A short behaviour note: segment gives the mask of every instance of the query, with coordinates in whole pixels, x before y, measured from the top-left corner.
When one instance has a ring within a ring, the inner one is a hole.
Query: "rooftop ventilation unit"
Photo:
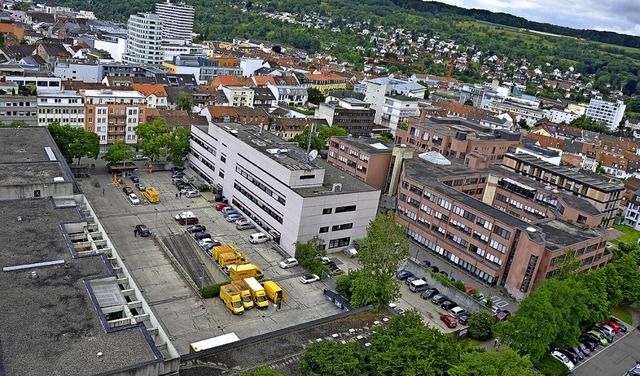
[[[341,192],[342,190],[342,184],[340,183],[334,183],[332,186],[332,192]]]

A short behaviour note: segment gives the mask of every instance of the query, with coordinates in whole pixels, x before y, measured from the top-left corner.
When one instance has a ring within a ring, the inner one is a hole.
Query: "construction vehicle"
[[[255,278],[247,278],[243,280],[249,286],[251,296],[255,304],[258,309],[268,309],[269,304],[264,288]]]
[[[235,264],[240,265],[246,264],[249,262],[237,251],[226,253],[220,254],[218,258],[218,262],[221,267],[227,266],[231,264]]]
[[[229,268],[229,276],[231,280],[237,280],[254,277],[254,278],[259,279],[263,278],[264,274],[256,265],[252,264],[245,264],[243,265],[238,265]]]
[[[201,351],[235,342],[240,340],[238,336],[234,333],[229,333],[223,335],[192,343],[190,345],[190,353]]]
[[[226,253],[235,252],[236,250],[234,246],[230,244],[224,244],[217,246],[213,247],[212,252],[212,257],[217,261],[219,260],[219,256],[222,254]]]
[[[262,284],[265,290],[267,297],[276,304],[280,304],[282,301],[286,301],[286,294],[282,288],[278,284],[273,281],[267,281]]]
[[[244,312],[244,308],[240,294],[233,286],[229,285],[225,285],[220,287],[220,297],[227,307],[233,314],[238,315],[242,314]]]
[[[156,203],[160,201],[160,195],[157,189],[156,189],[152,187],[147,187],[143,193],[146,199],[151,203]]]
[[[252,309],[254,305],[249,286],[244,280],[240,280],[236,281],[231,281],[231,285],[240,293],[242,302],[245,310]]]

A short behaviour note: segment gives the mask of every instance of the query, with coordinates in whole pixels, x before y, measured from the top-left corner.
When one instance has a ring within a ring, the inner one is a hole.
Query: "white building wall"
[[[94,46],[96,49],[103,50],[109,52],[114,61],[118,62],[122,62],[122,59],[126,49],[126,38],[117,38],[117,42],[113,42],[104,40],[100,40],[98,39],[94,40]]]

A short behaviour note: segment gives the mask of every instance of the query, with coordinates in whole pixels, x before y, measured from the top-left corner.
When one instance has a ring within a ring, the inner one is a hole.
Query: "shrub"
[[[470,336],[475,339],[484,341],[492,337],[492,335],[494,324],[494,317],[488,313],[483,311],[481,311],[472,314],[469,320],[469,324],[468,328]]]
[[[493,306],[493,299],[490,297],[488,297],[486,302],[485,305],[488,308],[492,308]]]
[[[464,282],[460,280],[457,280],[452,283],[454,287],[461,291],[466,293],[466,286]]]
[[[349,274],[345,274],[340,276],[336,279],[336,288],[335,286],[336,291],[342,295],[346,298],[350,300],[352,293],[352,285],[355,275],[356,277],[357,271],[353,270]]]
[[[204,298],[218,297],[220,293],[220,288],[225,285],[229,284],[231,282],[224,282],[218,284],[206,286],[200,289],[200,293],[203,299]]]
[[[208,192],[210,189],[209,185],[205,184],[200,184],[202,185],[198,185],[197,188],[200,192]]]

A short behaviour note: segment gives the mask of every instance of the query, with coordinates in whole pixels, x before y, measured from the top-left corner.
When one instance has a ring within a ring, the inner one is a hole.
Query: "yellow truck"
[[[247,264],[243,265],[237,265],[229,268],[229,276],[231,280],[238,280],[253,277],[257,279],[260,279],[264,277],[264,273],[254,264]]]
[[[242,302],[245,310],[252,309],[254,305],[249,286],[244,280],[240,280],[236,281],[231,281],[231,285],[240,293]]]
[[[233,286],[229,285],[225,285],[220,287],[220,299],[224,302],[226,306],[233,314],[238,315],[242,314],[244,312],[244,308],[240,294]]]
[[[267,309],[269,305],[267,297],[263,287],[255,278],[247,278],[243,280],[249,288],[251,296],[255,304],[258,309]]]
[[[235,252],[236,250],[234,246],[229,244],[224,244],[222,245],[213,247],[212,252],[212,257],[217,261],[218,261],[221,254]]]
[[[246,264],[249,262],[237,251],[232,252],[219,254],[218,261],[219,265],[223,268],[231,264],[235,264],[240,265]]]
[[[272,281],[267,281],[262,284],[266,294],[268,298],[272,301],[277,304],[283,301],[286,301],[286,294],[284,290],[276,283]]]
[[[147,187],[143,193],[144,195],[150,203],[156,203],[160,201],[160,195],[157,189],[156,189],[152,187]]]

